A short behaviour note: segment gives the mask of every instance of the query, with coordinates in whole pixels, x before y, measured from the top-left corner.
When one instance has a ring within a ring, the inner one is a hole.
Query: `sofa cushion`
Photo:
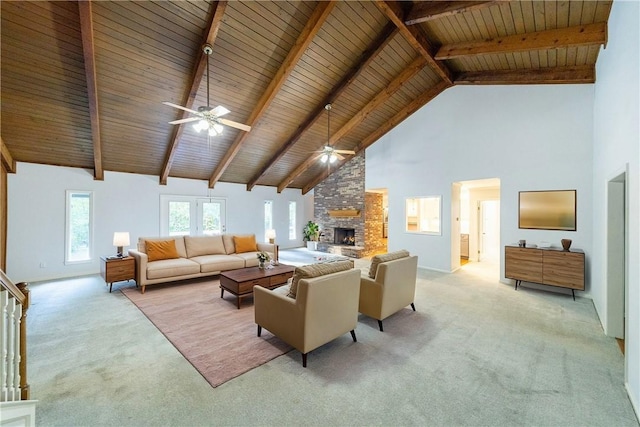
[[[181,276],[200,273],[200,265],[197,263],[185,258],[178,258],[174,259],[162,260],[147,263],[147,279],[151,280],[156,279],[172,278],[176,276]]]
[[[225,250],[222,236],[218,235],[214,236],[184,236],[186,250],[188,258],[204,255],[225,254]]]
[[[235,251],[237,253],[253,252],[257,251],[257,247],[256,242],[255,235],[249,235],[247,236],[234,236],[233,241],[234,239]]]
[[[200,272],[204,273],[208,273],[224,271],[243,268],[245,267],[245,261],[242,259],[234,255],[218,254],[212,255],[203,255],[191,258],[189,260],[196,262],[200,265]]]
[[[349,270],[353,268],[353,263],[349,260],[344,261],[326,262],[325,263],[313,264],[297,267],[294,271],[293,279],[290,286],[288,296],[292,298],[296,298],[297,289],[299,280],[302,279],[312,278],[343,271]]]
[[[222,235],[226,254],[231,254],[235,253],[235,249],[234,240],[233,241],[234,235],[224,234]]]
[[[232,256],[234,256],[244,260],[244,267],[253,267],[258,266],[259,263],[257,257],[258,251],[253,251],[255,252],[251,252],[237,253]],[[273,253],[269,252],[266,252],[270,255],[271,259],[273,259]]]
[[[175,240],[169,239],[170,240],[152,241],[146,241],[146,249],[149,262],[160,260],[172,259],[179,258],[175,244]]]
[[[175,242],[176,249],[179,257],[186,258],[187,256],[185,247],[184,242],[184,236],[169,236],[167,237],[154,237],[150,238],[144,237],[140,237],[138,240],[138,250],[146,254],[147,253],[146,246],[146,241],[163,241],[173,239]]]
[[[391,252],[384,254],[377,255],[372,258],[370,267],[369,272],[369,277],[374,280],[377,272],[378,264],[410,256],[410,253],[406,250],[398,250],[400,251]]]

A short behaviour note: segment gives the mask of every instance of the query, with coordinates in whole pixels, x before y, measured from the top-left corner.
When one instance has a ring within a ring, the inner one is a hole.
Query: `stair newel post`
[[[16,283],[17,288],[24,294],[25,298],[22,304],[22,317],[20,321],[20,363],[19,367],[21,395],[21,400],[30,400],[30,388],[27,381],[27,315],[30,304],[30,291],[26,282]]]

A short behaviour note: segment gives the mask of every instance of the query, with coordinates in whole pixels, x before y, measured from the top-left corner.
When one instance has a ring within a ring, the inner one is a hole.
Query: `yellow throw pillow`
[[[237,253],[253,252],[257,251],[257,247],[255,238],[254,234],[249,236],[234,236],[233,241],[234,239],[235,251]]]
[[[148,240],[146,242],[146,249],[149,262],[158,260],[171,259],[179,258],[175,244],[175,240],[171,239],[171,240],[156,241]]]

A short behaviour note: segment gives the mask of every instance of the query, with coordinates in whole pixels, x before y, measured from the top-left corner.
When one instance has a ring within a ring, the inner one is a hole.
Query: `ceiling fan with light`
[[[163,102],[163,104],[192,113],[192,117],[171,121],[170,124],[180,124],[192,122],[196,122],[193,128],[198,132],[204,130],[208,131],[208,136],[216,136],[222,134],[223,130],[223,125],[249,132],[252,128],[248,125],[222,118],[221,117],[229,113],[228,109],[220,105],[214,108],[210,107],[209,102],[209,57],[213,51],[211,44],[205,44],[203,50],[207,57],[207,105],[198,107],[198,111],[168,102]]]
[[[316,152],[317,154],[316,158],[319,158],[322,163],[326,163],[330,164],[334,163],[337,159],[343,160],[346,158],[342,154],[349,155],[354,155],[356,151],[350,150],[342,150],[336,149],[330,145],[330,118],[331,104],[328,104],[324,107],[327,111],[327,144],[323,148],[323,149]]]

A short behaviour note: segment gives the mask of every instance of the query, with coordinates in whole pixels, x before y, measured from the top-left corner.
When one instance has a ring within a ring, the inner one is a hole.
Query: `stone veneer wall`
[[[362,152],[344,164],[341,168],[315,187],[314,192],[314,220],[319,224],[323,234],[320,238],[319,249],[337,253],[328,246],[333,244],[334,240],[333,230],[335,227],[354,228],[356,241],[354,250],[349,250],[349,246],[341,246],[342,254],[355,257],[369,256],[387,251],[387,239],[383,237],[383,224],[384,220],[383,201],[383,195],[378,193],[365,193],[365,156]],[[360,211],[360,215],[356,217],[332,217],[328,214],[328,210],[340,210],[343,209],[356,209]]]
[[[355,245],[366,249],[365,220],[365,162],[364,153],[360,153],[343,165],[340,169],[333,173],[322,182],[314,187],[314,219],[319,224],[323,234],[320,238],[319,248],[327,246],[322,244],[333,244],[333,227],[355,228]],[[360,215],[356,217],[333,217],[329,216],[328,210],[339,210],[342,209],[356,209],[360,211]]]

